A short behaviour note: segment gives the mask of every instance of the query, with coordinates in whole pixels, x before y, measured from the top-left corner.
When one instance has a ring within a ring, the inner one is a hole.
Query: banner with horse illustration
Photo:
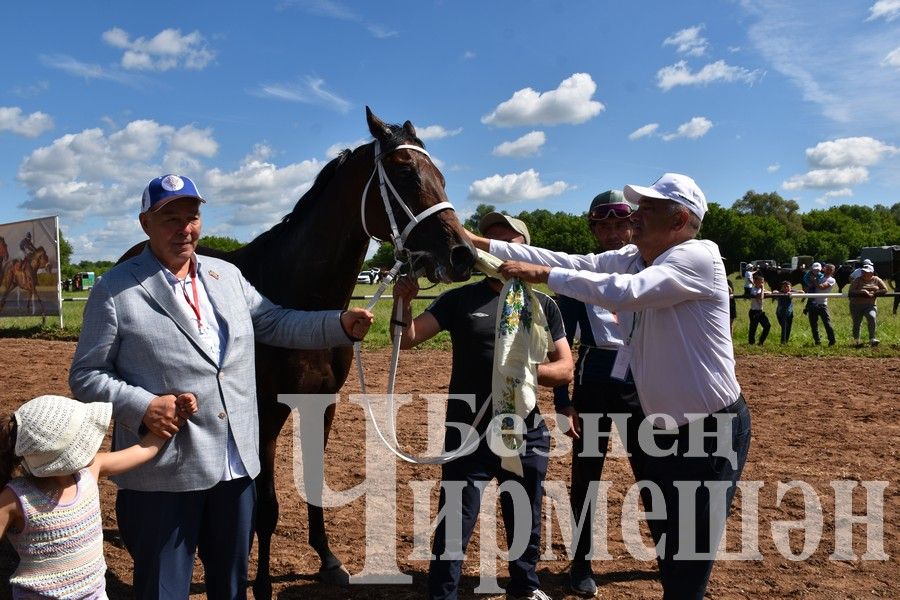
[[[61,296],[58,221],[58,216],[52,216],[0,225],[0,295],[0,317],[19,316],[40,316],[45,320],[47,315],[61,315],[62,300]]]

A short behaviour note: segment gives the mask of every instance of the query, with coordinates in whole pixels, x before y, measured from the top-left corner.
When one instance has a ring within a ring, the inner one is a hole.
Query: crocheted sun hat
[[[84,403],[66,397],[51,395],[44,395],[26,402],[14,414],[17,425],[15,455],[22,457],[26,470],[34,476],[43,477],[72,474],[85,467],[93,460],[102,443],[112,416],[112,404],[105,402]]]

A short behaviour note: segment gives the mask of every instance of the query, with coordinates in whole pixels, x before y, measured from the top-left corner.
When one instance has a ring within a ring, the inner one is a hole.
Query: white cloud
[[[738,81],[752,84],[760,78],[762,74],[759,70],[751,71],[742,67],[728,65],[723,59],[706,65],[694,74],[687,65],[686,61],[682,60],[673,65],[664,67],[657,72],[657,86],[665,91],[681,85],[707,85],[715,81],[733,82]]]
[[[196,70],[204,69],[215,58],[215,53],[207,47],[205,38],[196,30],[184,36],[179,29],[168,28],[161,31],[149,40],[143,37],[132,40],[127,32],[119,28],[114,28],[104,32],[101,37],[109,46],[124,50],[120,63],[125,70],[165,71],[180,67]]]
[[[350,102],[327,90],[323,78],[307,77],[304,83],[296,84],[286,84],[280,83],[262,84],[256,89],[249,92],[253,95],[264,98],[271,98],[288,101],[319,105],[327,107],[342,113],[346,114],[352,106]]]
[[[533,200],[538,200],[561,194],[571,187],[563,181],[556,181],[546,186],[541,182],[539,173],[530,169],[521,173],[504,175],[497,174],[487,178],[473,182],[469,189],[469,198],[487,202],[504,203]]]
[[[375,23],[368,22],[360,15],[351,8],[336,0],[283,0],[277,8],[282,8],[290,6],[295,6],[308,13],[313,15],[362,24],[375,38],[382,39],[397,36],[397,32]]]
[[[870,137],[841,138],[820,143],[805,152],[807,160],[813,168],[805,174],[793,176],[782,184],[788,190],[808,188],[821,189],[835,188],[823,197],[844,196],[852,194],[851,186],[866,182],[869,178],[869,167],[875,165],[887,156],[900,153],[900,148],[885,143]]]
[[[860,4],[843,0],[742,0],[740,6],[749,14],[747,36],[759,56],[773,69],[783,75],[801,91],[803,99],[816,104],[824,115],[840,125],[852,124],[852,128],[838,129],[840,133],[864,130],[885,132],[894,137],[900,134],[900,113],[894,108],[900,104],[900,78],[884,75],[884,58],[898,46],[896,27],[860,27]],[[835,40],[840,40],[841,52],[834,52]]]
[[[536,155],[547,139],[543,131],[532,131],[515,140],[501,143],[492,150],[493,156],[510,157],[524,157]]]
[[[510,99],[498,105],[496,109],[481,119],[483,124],[502,126],[533,125],[580,124],[598,115],[605,107],[601,102],[591,99],[597,87],[590,75],[586,73],[577,73],[562,81],[557,89],[544,92],[538,92],[530,88],[526,88],[516,91]]]
[[[653,135],[657,130],[660,124],[656,123],[651,123],[641,127],[629,134],[629,139],[633,141],[641,138]]]
[[[830,198],[839,197],[851,197],[853,194],[852,189],[848,188],[842,188],[840,189],[826,192],[824,195],[815,198],[815,203],[822,205],[827,205]]]
[[[330,160],[337,157],[339,153],[346,149],[350,149],[352,150],[371,141],[371,138],[361,138],[351,142],[338,142],[328,147],[325,152],[326,158]]]
[[[869,8],[870,15],[865,21],[871,21],[879,18],[883,18],[889,22],[900,16],[900,0],[879,0]]]
[[[899,153],[900,149],[870,137],[853,137],[851,138],[843,138],[819,143],[815,147],[806,149],[806,158],[812,165],[830,168],[848,166],[870,166],[879,162],[884,156]]]
[[[693,117],[691,120],[680,125],[674,133],[664,134],[662,137],[664,141],[669,141],[680,138],[695,139],[702,137],[713,127],[713,123],[708,119],[704,117]]]
[[[774,173],[780,170],[781,166],[779,163],[773,163],[767,167],[767,172],[772,173]]]
[[[259,225],[270,226],[291,210],[298,200],[312,185],[324,163],[316,159],[306,160],[280,167],[266,159],[271,152],[265,147],[258,147],[256,151],[243,159],[238,169],[231,171],[214,168],[205,175],[209,195],[216,198],[216,204],[225,204],[237,207],[229,222],[235,226]]]
[[[677,52],[689,56],[702,56],[705,52],[709,42],[699,34],[704,29],[704,25],[700,25],[683,29],[668,37],[663,41],[663,45],[671,45],[676,46]]]
[[[463,55],[463,59],[468,60],[475,59],[477,55],[474,51],[466,50]]]
[[[416,127],[416,133],[419,138],[424,141],[435,139],[442,139],[442,138],[455,136],[461,133],[464,129],[460,128],[449,130],[439,125],[430,125],[423,127]]]
[[[219,148],[209,129],[198,129],[190,125],[179,128],[149,120],[136,120],[109,134],[98,128],[84,130],[78,133],[64,135],[35,150],[24,159],[18,170],[17,178],[25,187],[29,197],[20,207],[33,212],[55,212],[77,220],[92,216],[109,217],[135,214],[138,199],[147,181],[165,171],[186,172],[175,167],[184,165],[199,166],[201,159],[212,157]],[[195,174],[199,169],[190,169]]]
[[[841,188],[867,182],[869,175],[868,171],[865,167],[857,166],[826,169],[813,169],[802,175],[795,175],[783,183],[784,188],[790,190],[809,188]]]
[[[20,107],[8,107],[0,106],[0,132],[6,131],[29,138],[33,138],[54,127],[53,119],[48,115],[39,111],[24,116]]]
[[[882,62],[883,65],[892,67],[900,69],[900,47],[896,48],[886,55]]]
[[[135,87],[147,80],[139,76],[105,68],[97,64],[85,63],[67,55],[42,55],[38,58],[44,66],[63,71],[73,76],[88,79],[109,80]]]

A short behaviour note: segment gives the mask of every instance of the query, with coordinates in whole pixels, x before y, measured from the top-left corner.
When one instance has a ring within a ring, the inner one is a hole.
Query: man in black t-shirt
[[[510,582],[506,589],[508,597],[538,600],[548,598],[540,589],[536,569],[540,551],[540,522],[544,480],[548,466],[549,434],[537,408],[526,418],[525,451],[520,456],[524,475],[520,477],[500,467],[500,458],[493,453],[483,436],[474,452],[462,455],[443,465],[439,509],[461,515],[460,531],[446,531],[447,517],[441,520],[436,529],[429,572],[428,599],[456,599],[462,560],[444,555],[454,551],[465,551],[477,520],[484,484],[495,478],[501,483],[516,482],[524,488],[530,502],[531,527],[527,547],[520,556],[509,556]],[[413,320],[410,305],[419,291],[415,279],[401,278],[394,287],[394,299],[402,298],[404,303],[402,321],[406,326],[400,347],[410,348],[446,329],[452,337],[453,358],[446,418],[445,451],[451,452],[460,448],[465,440],[453,423],[462,423],[473,427],[483,435],[493,417],[489,405],[478,422],[474,422],[482,407],[491,400],[497,313],[502,282],[491,278],[447,291],[437,299],[421,314]],[[554,343],[545,363],[538,365],[538,383],[551,386],[570,383],[573,375],[573,361],[558,308],[551,298],[537,291]],[[527,242],[530,236],[524,222],[498,213],[491,213],[482,218],[479,228],[486,237],[517,243]],[[509,493],[502,493],[499,498],[507,536],[514,531],[514,503]],[[448,500],[444,481],[467,482],[460,495],[452,494]],[[474,408],[462,398],[475,397]]]

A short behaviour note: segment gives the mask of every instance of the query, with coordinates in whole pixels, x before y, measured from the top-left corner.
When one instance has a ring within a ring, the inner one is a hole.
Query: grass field
[[[791,356],[866,356],[875,357],[900,356],[900,315],[891,315],[893,299],[888,297],[878,299],[877,337],[882,341],[878,348],[856,348],[852,346],[851,323],[847,298],[833,298],[829,300],[830,312],[838,343],[834,347],[814,346],[807,317],[802,314],[803,300],[794,300],[795,314],[790,342],[786,345],[780,345],[780,329],[775,316],[775,301],[766,301],[764,309],[773,325],[765,346],[750,346],[747,342],[749,300],[737,298],[738,314],[734,330],[735,350],[736,354],[767,354]],[[47,317],[47,325],[42,327],[38,317],[0,318],[0,337],[31,337],[76,340],[81,329],[84,301],[63,301],[64,328],[60,330],[57,317]],[[364,343],[366,349],[382,348],[390,345],[389,327],[391,304],[389,288],[374,309],[376,320]],[[450,349],[449,335],[441,333],[421,347]],[[439,284],[433,288],[421,290],[420,297],[432,297],[460,284]],[[355,296],[372,296],[378,285],[359,284],[355,291]],[[421,299],[414,302],[413,314],[417,315],[431,303],[431,299]],[[64,298],[87,298],[87,292],[63,293]],[[352,306],[366,306],[368,300],[352,300]],[[866,338],[866,327],[863,321],[861,337]],[[821,339],[826,339],[820,324]]]

